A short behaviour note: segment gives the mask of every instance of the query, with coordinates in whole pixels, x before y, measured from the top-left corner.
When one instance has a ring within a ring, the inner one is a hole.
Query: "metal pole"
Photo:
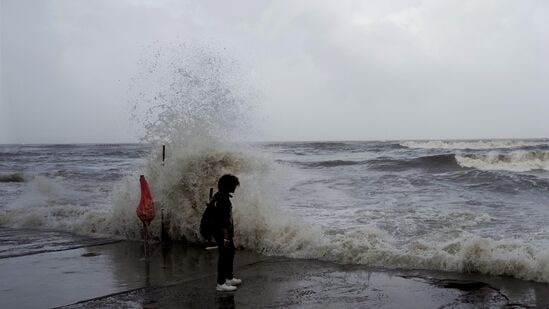
[[[169,241],[170,239],[169,233],[168,233],[166,229],[168,224],[166,222],[167,219],[169,223],[168,217],[165,217],[164,208],[161,208],[161,240],[164,241]],[[166,145],[162,145],[162,165],[164,166],[166,155]]]

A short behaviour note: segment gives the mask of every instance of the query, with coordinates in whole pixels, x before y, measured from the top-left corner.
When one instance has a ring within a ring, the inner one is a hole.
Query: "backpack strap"
[[[208,203],[209,207],[211,204],[211,206],[216,207],[217,199],[217,193],[212,196],[210,196],[210,199]]]

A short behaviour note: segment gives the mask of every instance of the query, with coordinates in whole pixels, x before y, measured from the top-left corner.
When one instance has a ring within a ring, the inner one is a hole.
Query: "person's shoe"
[[[217,284],[216,290],[222,292],[229,292],[234,291],[238,288],[235,286],[227,285],[227,283],[223,283],[225,284]]]
[[[231,279],[226,279],[226,280],[225,284],[231,286],[236,286],[241,284],[242,282],[242,280],[241,279],[233,278]]]

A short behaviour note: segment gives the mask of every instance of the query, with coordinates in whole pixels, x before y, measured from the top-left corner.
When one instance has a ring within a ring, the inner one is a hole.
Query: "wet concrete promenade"
[[[5,229],[0,230],[0,290],[1,308],[49,308],[53,307],[76,308],[451,308],[549,308],[549,284],[536,283],[502,277],[423,271],[408,271],[373,269],[358,265],[342,265],[319,261],[269,257],[246,251],[237,251],[235,272],[243,281],[242,286],[234,293],[220,293],[215,291],[216,252],[194,247],[186,247],[178,243],[150,245],[148,258],[144,258],[142,244],[138,242],[81,237],[63,233]]]

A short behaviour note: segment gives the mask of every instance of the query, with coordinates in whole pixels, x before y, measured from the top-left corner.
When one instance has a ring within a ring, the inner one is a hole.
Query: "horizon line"
[[[318,139],[302,140],[249,140],[233,141],[236,143],[309,143],[322,142],[326,143],[345,142],[395,142],[418,141],[466,141],[503,140],[549,140],[549,137],[531,137],[527,138],[436,138],[430,139],[420,138],[416,139],[412,138],[398,139],[330,139],[322,140]],[[20,145],[30,146],[35,145],[126,145],[151,144],[151,143],[136,141],[131,142],[129,141],[125,141],[121,142],[55,142],[37,143],[33,142],[11,143],[0,143],[1,146]]]

